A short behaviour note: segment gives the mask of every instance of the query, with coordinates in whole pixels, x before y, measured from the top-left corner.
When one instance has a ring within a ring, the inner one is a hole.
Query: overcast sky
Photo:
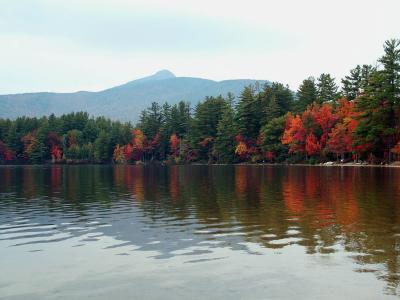
[[[357,64],[369,63],[373,64],[382,53],[382,44],[388,38],[400,38],[400,0],[361,1],[341,0],[329,1],[315,0],[259,0],[233,1],[203,0],[199,1],[179,0],[62,0],[0,0],[0,94],[40,91],[52,91],[65,92],[83,90],[100,90],[151,74],[161,69],[167,69],[179,76],[201,77],[217,80],[244,78],[272,80],[288,84],[292,89],[296,89],[303,79],[311,75],[316,76],[323,72],[328,72],[339,79]]]

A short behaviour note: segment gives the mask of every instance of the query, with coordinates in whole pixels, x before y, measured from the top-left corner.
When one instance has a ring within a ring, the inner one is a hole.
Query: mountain
[[[0,118],[9,118],[13,119],[19,116],[41,116],[53,113],[59,115],[75,111],[85,111],[94,116],[105,116],[115,120],[130,121],[136,122],[141,111],[149,106],[153,102],[163,103],[168,101],[171,105],[182,100],[190,102],[194,105],[208,96],[226,95],[229,91],[237,97],[245,86],[258,82],[262,85],[269,82],[264,80],[259,81],[247,79],[216,81],[206,79],[189,77],[177,77],[168,70],[162,70],[153,75],[132,81],[121,85],[97,92],[53,93],[48,92],[0,95]]]

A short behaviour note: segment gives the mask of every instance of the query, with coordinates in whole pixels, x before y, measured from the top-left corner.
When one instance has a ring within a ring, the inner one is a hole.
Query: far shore
[[[212,163],[212,164],[197,162],[193,163],[181,164],[177,164],[157,162],[148,162],[150,163],[127,164],[118,164],[110,163],[106,164],[86,163],[54,163],[32,164],[0,164],[0,167],[13,166],[73,166],[88,165],[111,166],[115,166],[119,165],[132,166],[138,165],[147,166],[188,166],[226,166],[230,165],[235,166],[257,166],[296,167],[300,166],[303,167],[348,167],[389,168],[400,168],[400,162],[396,162],[389,164],[379,164],[357,163],[339,163],[333,162],[313,164],[301,163],[292,164],[286,163],[238,163],[234,164]]]
[[[366,167],[389,168],[399,168],[400,164],[398,163],[386,164],[375,164],[353,163],[340,163],[326,164],[322,163],[318,164],[296,163],[297,164],[279,163],[248,163],[226,164],[214,164],[197,163],[193,163],[188,165],[207,165],[216,166],[231,165],[258,166],[290,166],[297,167],[295,166],[310,167]]]

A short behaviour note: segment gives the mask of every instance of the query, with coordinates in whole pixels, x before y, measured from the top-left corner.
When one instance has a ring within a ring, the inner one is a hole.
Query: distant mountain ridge
[[[265,80],[240,79],[219,81],[190,77],[177,77],[171,72],[167,70],[161,70],[153,75],[128,82],[124,84],[97,92],[82,91],[73,93],[54,93],[46,92],[0,95],[0,117],[13,119],[20,116],[34,116],[38,117],[51,114],[59,115],[75,111],[85,111],[94,116],[105,116],[115,120],[136,122],[141,111],[149,106],[153,102],[174,104],[182,100],[191,102],[193,106],[208,96],[226,95],[230,92],[238,97],[245,86],[257,83],[263,85],[270,82]]]

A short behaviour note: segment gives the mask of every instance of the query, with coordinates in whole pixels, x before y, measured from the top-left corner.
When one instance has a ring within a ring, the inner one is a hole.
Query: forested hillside
[[[331,160],[361,160],[373,163],[388,163],[397,159],[400,154],[400,40],[387,40],[384,45],[384,52],[375,65],[355,66],[342,81],[340,89],[335,80],[328,72],[315,78],[311,77],[304,79],[295,96],[286,85],[279,83],[246,86],[237,101],[232,95],[206,98],[192,108],[188,102],[161,105],[154,103],[141,113],[140,120],[136,125],[114,121],[101,117],[94,118],[83,112],[64,115],[35,118],[20,117],[15,120],[0,119],[0,162],[5,163],[39,163],[47,161],[60,162],[133,163],[137,162],[166,161],[173,163],[202,162],[213,163],[264,162],[306,162],[313,163]]]
[[[196,103],[208,96],[226,95],[229,91],[238,96],[245,86],[259,82],[264,85],[265,80],[258,81],[247,79],[216,81],[201,78],[185,77],[177,77],[172,73],[166,70],[162,70],[153,75],[128,82],[124,84],[101,91],[95,92],[82,91],[73,93],[31,93],[4,95],[0,95],[0,117],[14,119],[21,116],[38,117],[53,114],[59,116],[73,112],[86,111],[92,116],[103,116],[113,120],[137,122],[141,111],[153,102],[162,103],[167,102],[175,104],[182,100]]]

